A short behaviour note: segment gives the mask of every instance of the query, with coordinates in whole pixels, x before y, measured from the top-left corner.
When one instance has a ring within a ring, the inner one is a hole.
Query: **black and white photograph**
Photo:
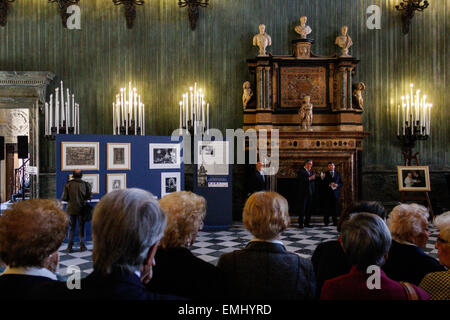
[[[206,144],[208,145],[202,145],[200,151],[201,154],[207,156],[214,156],[214,146],[210,144]]]
[[[168,194],[182,190],[181,189],[181,180],[180,173],[178,172],[164,172],[162,173],[161,174],[161,197]]]
[[[131,154],[130,150],[131,148],[131,143],[107,143],[107,170],[131,170],[131,158],[130,160]]]
[[[198,163],[199,167],[203,166],[206,170],[208,175],[229,175],[229,160],[228,141],[198,141],[197,155]]]
[[[91,191],[93,194],[97,194],[100,192],[99,189],[99,174],[83,174],[81,179],[91,185]],[[69,180],[71,180],[73,179],[73,175],[71,173],[69,176]]]
[[[431,191],[429,175],[429,166],[398,166],[398,175],[399,191]]]
[[[62,154],[61,159],[61,171],[71,171],[76,169],[87,170],[99,170],[99,142],[61,142],[61,150]]]
[[[150,169],[171,169],[180,168],[181,161],[180,152],[180,144],[149,144],[150,162],[150,166],[149,164]]]
[[[107,193],[111,192],[112,191],[121,189],[125,189],[127,188],[126,181],[126,174],[124,173],[120,173],[118,174],[107,174]]]

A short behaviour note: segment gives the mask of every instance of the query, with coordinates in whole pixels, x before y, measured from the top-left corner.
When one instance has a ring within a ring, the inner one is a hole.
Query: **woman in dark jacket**
[[[228,293],[230,298],[238,299],[279,300],[297,300],[314,299],[316,286],[313,268],[311,262],[293,253],[288,252],[281,241],[281,234],[290,224],[287,200],[277,193],[273,192],[258,192],[251,195],[245,205],[243,213],[243,220],[246,227],[253,235],[254,239],[243,249],[224,254],[219,258],[218,267],[227,274]]]
[[[195,241],[198,231],[202,228],[206,210],[206,202],[204,198],[191,192],[182,191],[172,193],[163,197],[160,201],[160,205],[167,217],[167,226],[162,240],[155,256],[155,265],[153,269],[153,276],[147,287],[152,291],[164,294],[171,294],[189,299],[216,300],[220,299],[224,293],[224,275],[213,265],[194,256],[189,249]]]

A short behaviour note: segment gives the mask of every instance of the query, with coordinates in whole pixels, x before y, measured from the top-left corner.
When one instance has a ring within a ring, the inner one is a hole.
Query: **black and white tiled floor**
[[[200,231],[196,241],[191,250],[194,254],[205,261],[216,265],[220,256],[224,253],[243,248],[254,237],[240,224],[235,224],[229,230],[225,231],[208,232]],[[288,251],[293,252],[305,258],[310,259],[316,247],[320,242],[336,239],[338,234],[335,226],[325,226],[322,224],[314,224],[314,228],[306,228],[301,230],[297,228],[288,228],[282,235],[282,241]],[[83,277],[89,274],[93,270],[92,259],[92,242],[87,242],[88,251],[80,252],[77,245],[73,246],[74,252],[70,253],[66,252],[67,245],[65,242],[59,250],[60,258],[59,273],[64,276],[67,274],[67,267],[75,265],[81,269]],[[432,234],[429,239],[425,251],[432,256],[437,258],[437,251],[434,246],[438,235],[438,230],[430,228]]]

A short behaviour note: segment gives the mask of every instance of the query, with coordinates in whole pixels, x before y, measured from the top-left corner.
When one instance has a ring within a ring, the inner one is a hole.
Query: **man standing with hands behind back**
[[[310,221],[313,208],[314,181],[316,178],[312,171],[313,161],[309,159],[305,161],[304,166],[298,173],[297,175],[299,190],[299,206],[298,210],[299,214],[299,228],[301,229],[305,226],[311,229]]]
[[[332,216],[333,225],[336,226],[337,224],[337,218],[339,214],[339,206],[340,190],[343,184],[340,172],[335,171],[335,164],[331,160],[328,164],[328,171],[325,173],[321,173],[321,178],[324,184],[325,194],[323,195],[324,199],[321,199],[325,202],[324,223],[327,226],[329,223],[329,217]]]

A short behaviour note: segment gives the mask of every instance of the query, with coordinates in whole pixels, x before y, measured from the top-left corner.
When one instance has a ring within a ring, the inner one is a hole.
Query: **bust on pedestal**
[[[260,23],[259,27],[260,33],[254,36],[253,39],[253,45],[259,47],[259,52],[258,56],[269,56],[266,52],[266,48],[267,46],[271,46],[271,37],[266,33],[265,32],[265,25]]]
[[[294,45],[294,54],[297,59],[309,59],[311,55],[311,48],[313,41],[312,39],[307,39],[307,35],[312,32],[311,26],[306,25],[307,19],[306,15],[300,18],[300,25],[295,26],[295,32],[301,36],[301,39],[293,40],[292,42]]]

